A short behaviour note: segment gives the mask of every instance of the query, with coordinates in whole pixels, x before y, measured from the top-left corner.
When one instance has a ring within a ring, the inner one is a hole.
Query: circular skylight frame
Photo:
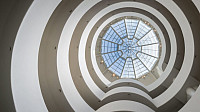
[[[161,54],[161,42],[158,34],[154,27],[148,22],[140,18],[136,17],[132,17],[128,16],[129,17],[124,17],[116,19],[107,25],[102,32],[103,36],[100,37],[101,41],[100,42],[100,53],[102,60],[100,63],[103,63],[106,68],[107,71],[109,71],[115,76],[122,78],[131,78],[138,79],[146,75],[152,71],[154,69],[158,62]],[[112,37],[120,37],[117,39],[112,39],[112,41],[105,38],[104,37],[110,33],[109,30],[112,30],[111,34],[116,33],[115,36],[109,36]],[[106,53],[103,47],[101,47],[106,45],[113,46],[113,47],[110,51]],[[122,50],[124,46],[123,44],[127,45],[129,53],[126,53],[126,52]],[[134,26],[133,21],[137,21],[137,25],[133,28],[132,29],[128,26]],[[141,28],[142,25],[147,28],[147,31]],[[148,44],[147,40],[153,42],[155,42],[148,45],[145,44]],[[139,34],[143,31],[146,31],[146,33],[142,35]],[[121,21],[125,21],[123,25],[119,25]],[[157,51],[154,51],[150,52],[149,48],[156,50]],[[129,55],[123,56],[125,54],[129,54]],[[110,61],[106,59],[109,57]],[[123,26],[125,30],[124,32],[123,30]],[[110,55],[108,56],[104,55],[106,54]],[[150,36],[150,33],[152,37],[148,37]],[[109,43],[104,43],[107,41]],[[130,55],[132,53],[135,55]],[[146,60],[151,60],[151,62]],[[133,33],[132,31],[134,31],[134,35]],[[129,22],[127,21],[130,20]],[[151,40],[153,39],[154,41]],[[156,48],[155,46],[156,43]],[[134,30],[135,27],[135,31]]]

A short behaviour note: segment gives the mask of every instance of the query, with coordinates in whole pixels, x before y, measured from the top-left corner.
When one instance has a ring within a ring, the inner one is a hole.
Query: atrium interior
[[[0,35],[1,62],[0,65],[1,74],[0,83],[0,112],[134,112],[200,112],[200,68],[199,70],[200,62],[200,0],[1,0]]]

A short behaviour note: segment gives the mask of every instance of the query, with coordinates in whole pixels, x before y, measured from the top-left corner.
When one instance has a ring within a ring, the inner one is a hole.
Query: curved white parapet
[[[153,101],[151,97],[145,92],[141,90],[136,88],[123,86],[124,87],[118,87],[111,90],[106,93],[102,100],[103,100],[112,95],[119,93],[129,93],[136,94],[143,97],[147,99],[151,102],[153,103]]]
[[[192,1],[198,10],[200,14],[200,1],[198,0],[192,0]]]
[[[154,99],[154,101],[157,107],[159,107],[166,103],[170,100],[180,91],[187,79],[190,73],[192,67],[194,56],[194,43],[192,31],[190,25],[187,20],[187,19],[184,14],[178,6],[172,1],[158,0],[159,4],[160,3],[170,11],[176,19],[179,24],[183,34],[185,46],[185,55],[182,66],[177,76],[174,81],[168,89],[163,93]]]
[[[133,112],[131,111],[138,112],[154,112],[154,110],[153,110],[147,106],[141,103],[135,102],[133,101],[122,100],[118,101],[115,101],[107,104],[99,108],[96,112],[109,112],[113,111],[111,112],[116,111],[129,111]]]
[[[39,82],[38,71],[38,57],[40,42],[46,25],[50,17],[57,6],[60,2],[62,0],[50,0],[46,1],[42,0],[34,0],[32,4],[26,14],[22,22],[18,31],[14,45],[12,56],[11,65],[11,84],[13,97],[16,110],[16,111],[21,112],[46,112],[48,111],[43,98]]]
[[[69,48],[71,39],[76,26],[77,25],[79,21],[88,10],[100,1],[101,0],[92,0],[94,1],[89,0],[85,0],[74,10],[69,18],[66,23],[61,34],[61,35],[58,46],[57,57],[57,67],[59,80],[63,91],[66,98],[73,109],[78,112],[90,112],[94,111],[84,100],[80,95],[75,86],[72,78],[69,66]],[[77,101],[80,104],[78,105],[77,106]]]
[[[114,85],[126,82],[126,83],[130,83],[137,84],[145,88],[146,89],[144,84],[136,80],[132,79],[119,79],[111,83],[108,87],[114,86]]]
[[[103,23],[97,30],[92,41],[91,50],[91,59],[93,67],[97,75],[105,85],[109,85],[111,82],[107,80],[100,70],[97,64],[96,59],[95,49],[96,43],[100,33],[107,24],[108,24],[115,19],[126,16],[133,16],[145,19],[146,20],[152,25],[156,28],[157,31],[160,36],[161,41],[162,45],[162,51],[159,62],[158,61],[158,66],[162,66],[162,64],[164,60],[166,52],[166,45],[163,33],[162,32],[158,25],[151,19],[148,17],[142,14],[134,12],[122,12],[124,13],[119,13],[115,15],[112,16],[105,21]]]

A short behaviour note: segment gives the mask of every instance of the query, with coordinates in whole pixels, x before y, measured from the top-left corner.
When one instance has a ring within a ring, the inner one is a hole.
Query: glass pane
[[[138,25],[139,20],[127,19],[125,19],[127,32],[129,40],[130,39],[132,39],[135,33],[137,25]]]
[[[150,44],[157,43],[159,42],[153,30],[150,31],[150,32],[138,41],[138,45],[142,46],[140,45],[146,45]]]
[[[134,70],[133,67],[133,63],[131,58],[127,58],[126,61],[123,71],[121,78],[135,78]]]
[[[121,76],[121,75],[125,61],[124,59],[120,58],[108,69],[110,70],[116,74],[116,75]]]
[[[140,21],[136,31],[135,37],[138,39],[141,39],[144,35],[145,37],[145,33],[146,35],[151,29],[151,28],[141,21]]]
[[[149,72],[147,69],[142,63],[139,59],[136,59],[132,62],[134,63],[134,67],[136,76],[136,78],[139,78],[143,75]]]
[[[120,37],[123,38],[127,36],[126,28],[125,23],[125,22],[126,21],[122,20],[118,22],[112,25],[111,25],[113,29],[117,32]]]

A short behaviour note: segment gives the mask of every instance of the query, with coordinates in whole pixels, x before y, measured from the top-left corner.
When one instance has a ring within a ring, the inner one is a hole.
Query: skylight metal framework
[[[137,19],[130,19],[124,18],[109,26],[101,40],[101,55],[106,66],[108,70],[112,72],[121,78],[133,78],[137,79],[150,72],[153,68],[157,62],[159,58],[160,43],[158,38],[152,27],[141,20]]]

